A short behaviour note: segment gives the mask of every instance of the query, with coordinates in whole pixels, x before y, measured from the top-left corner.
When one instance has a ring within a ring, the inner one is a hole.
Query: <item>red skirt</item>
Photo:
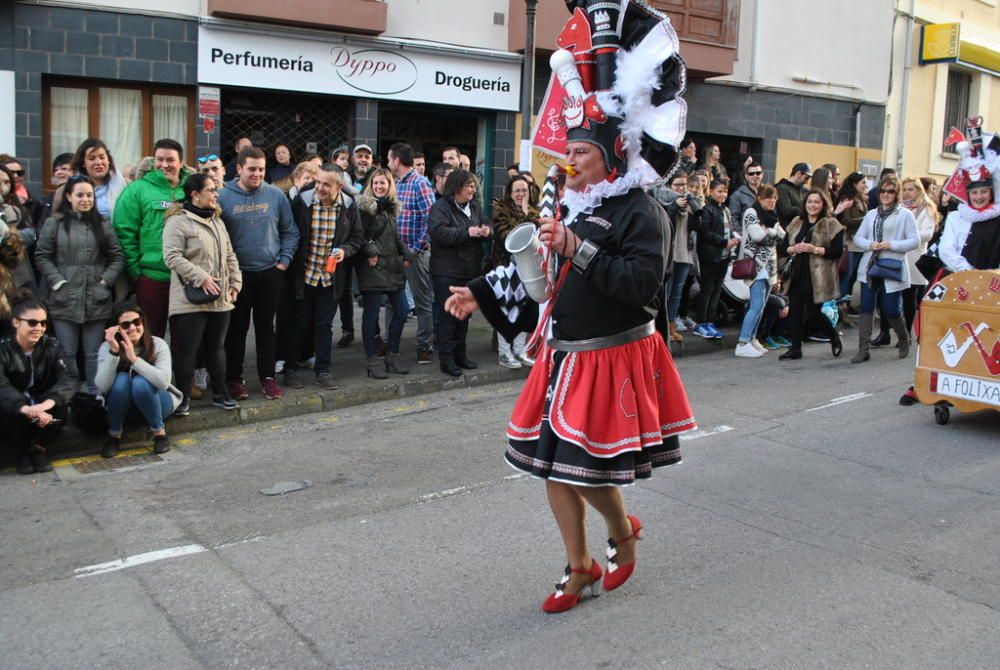
[[[511,466],[534,476],[579,485],[626,485],[650,476],[652,468],[676,463],[681,460],[678,434],[697,428],[683,384],[659,332],[638,341],[605,349],[569,353],[547,349],[539,357],[516,404],[508,428],[508,445],[505,456]]]

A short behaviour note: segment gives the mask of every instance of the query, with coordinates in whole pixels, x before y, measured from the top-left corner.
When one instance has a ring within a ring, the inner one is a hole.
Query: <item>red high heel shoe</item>
[[[555,586],[555,592],[549,595],[542,605],[542,609],[547,613],[557,613],[566,611],[576,606],[580,602],[582,592],[589,588],[593,597],[598,597],[600,593],[602,570],[598,563],[592,560],[590,569],[576,569],[567,565],[563,577]],[[572,573],[581,574],[589,574],[591,578],[590,583],[581,588],[577,594],[565,593],[564,588],[568,582]]]
[[[641,539],[642,523],[635,515],[628,515],[627,517],[631,524],[632,532],[629,536],[616,540],[609,537],[606,555],[608,560],[607,569],[603,581],[603,588],[607,591],[611,591],[621,586],[631,577],[635,569],[635,560],[626,565],[618,565],[616,561],[618,546],[628,541]]]

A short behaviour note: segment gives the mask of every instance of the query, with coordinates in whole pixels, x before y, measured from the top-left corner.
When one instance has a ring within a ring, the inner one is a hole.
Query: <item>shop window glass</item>
[[[142,156],[142,92],[138,90],[126,89],[100,88],[100,136],[109,147],[119,164],[136,163]]]
[[[946,138],[952,126],[965,133],[966,121],[969,114],[969,105],[972,77],[969,73],[951,68],[948,73],[947,91],[946,95],[944,133]],[[955,146],[945,146],[944,151],[955,152]]]
[[[51,120],[50,145],[50,156],[56,156],[63,153],[75,153],[76,149],[88,136],[88,89],[83,89],[60,87],[51,87]]]
[[[152,98],[153,136],[156,140],[164,138],[174,139],[182,144],[186,144],[188,121],[188,98],[183,96],[177,96],[154,94]]]

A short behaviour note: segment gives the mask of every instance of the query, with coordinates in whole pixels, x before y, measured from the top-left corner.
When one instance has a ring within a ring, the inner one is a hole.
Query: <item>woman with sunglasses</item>
[[[105,458],[114,457],[120,450],[123,428],[126,422],[144,418],[153,436],[153,449],[156,454],[166,453],[170,448],[163,421],[176,410],[183,400],[183,394],[171,384],[172,364],[170,349],[164,340],[152,335],[146,330],[143,310],[136,305],[124,304],[115,307],[112,326],[104,331],[104,341],[100,347],[96,384],[106,399],[109,434],[100,454]]]
[[[178,339],[173,344],[175,357],[173,364],[177,387],[183,390],[185,398],[175,412],[177,416],[186,416],[189,412],[188,401],[196,358],[200,349],[206,363],[213,391],[212,404],[224,410],[235,410],[239,406],[226,389],[224,342],[232,310],[242,284],[242,275],[226,228],[221,218],[215,181],[206,174],[193,174],[183,185],[184,199],[166,212],[163,236],[163,261],[172,270],[168,312]],[[195,301],[188,297],[195,294]]]
[[[859,335],[859,350],[851,362],[856,364],[868,361],[876,302],[880,302],[885,316],[898,338],[899,358],[905,358],[910,350],[906,325],[902,317],[902,294],[911,284],[906,254],[920,246],[920,238],[913,214],[905,207],[901,206],[901,182],[894,174],[882,178],[878,188],[878,207],[868,212],[854,237],[855,244],[865,250],[859,265],[858,279],[861,283],[861,314],[858,325]],[[875,272],[884,275],[884,270],[875,268],[878,261],[886,261],[895,276],[875,276]]]
[[[35,256],[36,264],[50,290],[48,305],[55,335],[60,340],[67,357],[67,365],[76,371],[76,355],[81,343],[85,362],[86,390],[92,395],[98,394],[95,378],[97,367],[98,350],[103,338],[104,326],[112,311],[112,288],[125,266],[124,257],[111,223],[96,210],[94,182],[88,176],[74,175],[66,183],[64,197],[56,214],[48,219],[42,227]]]
[[[64,352],[57,339],[47,334],[49,322],[45,307],[27,289],[21,289],[14,298],[12,308],[13,334],[0,339],[0,431],[17,452],[16,469],[19,474],[27,474],[48,472],[52,469],[45,451],[46,442],[61,426],[67,417],[69,404],[77,388],[76,378],[64,363]]]

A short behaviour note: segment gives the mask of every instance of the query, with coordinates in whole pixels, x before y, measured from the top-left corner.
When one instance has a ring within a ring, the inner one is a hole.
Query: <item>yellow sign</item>
[[[920,64],[939,62],[952,61],[958,60],[960,49],[960,23],[947,23],[945,24],[934,24],[922,26],[920,57]]]

